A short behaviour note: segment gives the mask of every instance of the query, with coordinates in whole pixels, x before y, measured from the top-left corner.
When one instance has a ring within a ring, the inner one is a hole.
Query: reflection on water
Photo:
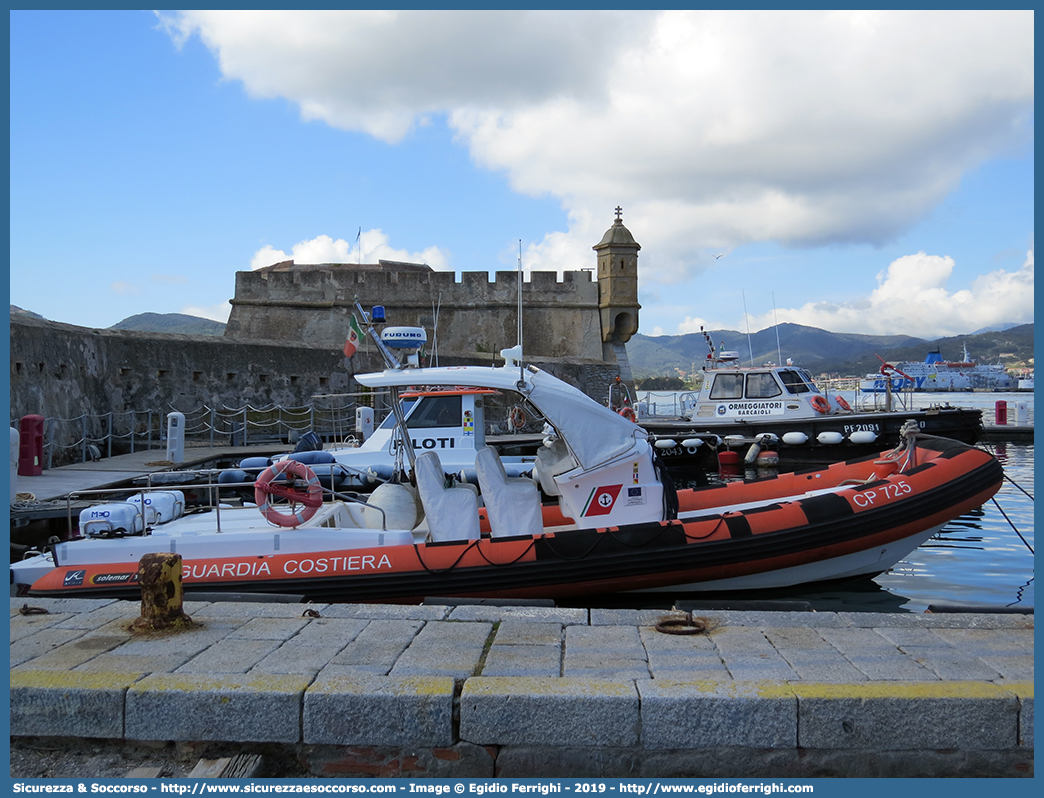
[[[1034,607],[1034,562],[1030,547],[1034,547],[1034,524],[1033,499],[1022,491],[1032,492],[1034,472],[1033,461],[1034,445],[1010,443],[997,447],[995,453],[1005,469],[1006,480],[993,501],[950,522],[938,534],[889,572],[876,577],[874,581],[889,591],[906,596],[905,609],[920,611],[930,604],[939,603]]]

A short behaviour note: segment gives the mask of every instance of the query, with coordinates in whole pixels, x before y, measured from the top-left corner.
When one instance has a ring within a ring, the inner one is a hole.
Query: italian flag
[[[362,338],[362,334],[354,315],[350,316],[349,329],[349,333],[343,349],[344,355],[348,358],[352,357],[357,350]]]

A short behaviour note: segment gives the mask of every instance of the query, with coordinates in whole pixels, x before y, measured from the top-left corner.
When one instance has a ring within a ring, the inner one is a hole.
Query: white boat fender
[[[367,506],[363,510],[364,519],[367,529],[412,530],[419,522],[417,507],[418,503],[413,492],[405,484],[385,483],[375,488],[366,501]]]
[[[827,445],[836,445],[841,443],[844,439],[843,433],[833,431],[820,432],[816,439],[820,444]]]
[[[784,444],[791,445],[801,445],[807,442],[808,436],[802,432],[795,431],[786,433],[781,437]]]
[[[748,449],[743,462],[747,465],[755,463],[761,451],[761,443],[755,442]]]
[[[654,444],[657,449],[669,449],[673,448],[677,446],[677,442],[671,439],[657,439]]]
[[[875,442],[877,438],[877,433],[870,430],[860,430],[854,432],[849,435],[849,439],[852,443],[859,444],[870,444]]]
[[[741,445],[747,441],[747,438],[741,435],[728,435],[730,436],[725,436],[723,440],[726,446],[733,447]]]
[[[690,438],[682,441],[681,444],[686,450],[691,455],[696,453],[699,447],[703,445],[703,440],[698,438]]]

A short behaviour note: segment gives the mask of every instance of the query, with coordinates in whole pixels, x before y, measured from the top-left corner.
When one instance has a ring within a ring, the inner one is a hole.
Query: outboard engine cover
[[[294,453],[323,450],[323,442],[320,436],[313,431],[308,431],[302,435],[295,446]]]

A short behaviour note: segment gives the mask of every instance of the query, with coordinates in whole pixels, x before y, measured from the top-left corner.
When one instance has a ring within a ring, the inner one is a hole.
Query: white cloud
[[[380,228],[361,232],[358,242],[349,242],[344,239],[334,239],[326,235],[320,235],[313,239],[299,242],[293,246],[290,255],[267,244],[256,252],[251,259],[250,269],[255,270],[291,259],[300,264],[343,263],[375,263],[379,260],[398,261],[430,265],[434,270],[445,270],[449,268],[447,255],[434,245],[419,252],[413,252],[403,249],[396,249],[389,244],[389,238]]]
[[[947,285],[955,265],[953,258],[920,253],[899,257],[877,276],[877,286],[866,298],[845,303],[808,303],[795,309],[777,309],[774,314],[750,317],[751,330],[765,329],[775,323],[791,322],[838,332],[885,334],[901,333],[930,339],[967,333],[993,325],[1010,322],[1028,323],[1034,320],[1034,257],[1032,248],[1027,254],[1022,267],[1016,271],[996,270],[975,278],[968,287],[951,292]],[[678,333],[697,331],[684,324],[679,326]]]
[[[215,54],[225,78],[241,81],[250,95],[263,98],[285,97],[298,104],[303,119],[318,119],[340,129],[362,131],[387,142],[400,141],[415,125],[428,123],[425,115],[463,108],[529,105],[563,93],[586,97],[605,93],[605,57],[619,49],[653,21],[649,15],[630,12],[576,13],[481,11],[452,12],[386,11],[183,11],[173,15],[159,14],[161,23],[178,45],[196,33]]]
[[[138,285],[124,281],[117,280],[110,284],[110,291],[119,295],[136,295],[141,293],[141,289]]]
[[[203,318],[223,323],[227,323],[231,310],[231,305],[228,301],[224,301],[215,305],[207,306],[193,306],[195,305],[184,306],[179,312],[185,314]]]
[[[991,157],[1018,152],[1032,139],[1034,86],[1033,11],[666,11],[662,12],[188,11],[160,17],[175,42],[197,34],[215,55],[226,79],[240,81],[250,96],[285,98],[299,107],[302,117],[395,143],[435,115],[443,115],[478,165],[504,173],[516,192],[557,198],[569,215],[569,230],[550,233],[523,255],[526,268],[567,268],[586,263],[613,207],[623,204],[629,228],[641,231],[643,285],[670,286],[703,272],[716,254],[752,242],[774,241],[789,246],[890,242],[919,222],[973,169]],[[964,293],[947,294],[940,272],[946,265],[921,259],[932,271],[914,284],[903,263],[882,281],[881,292],[913,285],[921,302],[934,309],[939,298],[964,303]],[[1008,278],[986,276],[966,289],[973,299],[1005,292]],[[843,319],[845,310],[823,308],[806,314]],[[400,259],[437,261],[438,249]],[[287,257],[270,247],[262,259]]]

